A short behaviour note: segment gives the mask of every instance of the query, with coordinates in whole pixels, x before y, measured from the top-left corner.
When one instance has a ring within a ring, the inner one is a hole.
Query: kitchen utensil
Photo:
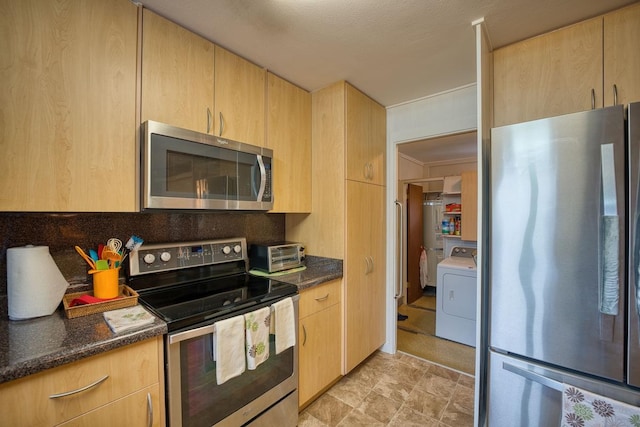
[[[90,249],[89,251],[89,255],[94,261],[98,261],[100,259],[98,255],[97,251],[93,250],[95,249]]]
[[[109,268],[109,261],[105,260],[99,260],[95,262],[96,268],[96,270],[105,270]]]
[[[134,235],[130,237],[125,246],[127,250],[122,257],[121,261],[123,261],[130,252],[138,250],[142,245],[144,241],[143,239],[137,236]]]
[[[122,241],[116,238],[110,238],[107,242],[107,247],[108,247],[114,252],[118,254],[119,254],[122,247]]]
[[[74,247],[76,251],[89,265],[92,269],[96,269],[96,265],[93,259],[88,256],[84,251],[83,249],[78,246]]]
[[[110,267],[113,268],[117,262],[121,262],[122,258],[122,257],[119,253],[115,252],[111,249],[109,247],[105,247],[103,250],[102,255],[102,259],[108,261]]]

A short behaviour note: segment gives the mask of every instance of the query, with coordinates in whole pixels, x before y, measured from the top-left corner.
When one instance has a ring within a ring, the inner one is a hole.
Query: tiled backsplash
[[[238,212],[175,213],[162,213],[64,213],[56,214],[34,213],[0,213],[0,235],[2,239],[0,250],[0,296],[7,294],[6,256],[7,248],[26,245],[49,246],[49,250],[64,277],[71,283],[87,283],[87,265],[75,251],[73,246],[78,245],[86,250],[97,247],[99,243],[104,243],[113,236],[125,242],[133,235],[140,236],[147,243],[175,242],[237,237],[247,237],[247,244],[284,240],[285,214],[250,213]]]

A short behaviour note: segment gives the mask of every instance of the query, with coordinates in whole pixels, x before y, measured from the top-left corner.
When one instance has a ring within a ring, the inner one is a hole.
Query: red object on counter
[[[69,303],[69,307],[73,307],[73,306],[90,304],[103,302],[118,298],[119,297],[108,299],[102,299],[86,294],[88,295],[83,295],[80,297],[74,299]]]

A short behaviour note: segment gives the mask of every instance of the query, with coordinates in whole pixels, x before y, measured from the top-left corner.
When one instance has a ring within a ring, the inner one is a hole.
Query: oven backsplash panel
[[[87,268],[86,264],[74,250],[74,244],[86,248],[95,247],[113,236],[125,241],[132,235],[140,236],[148,243],[217,239],[242,236],[247,238],[247,244],[281,240],[285,239],[285,214],[230,212],[182,213],[162,212],[158,213],[61,213],[57,214],[39,213],[0,213],[0,235],[2,239],[0,250],[0,296],[7,296],[6,269],[6,248],[30,244],[48,246],[51,254],[63,275],[71,283],[88,283]]]

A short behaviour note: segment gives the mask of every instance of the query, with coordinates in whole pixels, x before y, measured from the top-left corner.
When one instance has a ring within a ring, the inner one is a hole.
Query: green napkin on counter
[[[302,266],[296,268],[270,273],[264,271],[253,269],[250,270],[249,273],[257,276],[270,277],[275,277],[285,275],[302,271],[306,269],[306,266]]]

